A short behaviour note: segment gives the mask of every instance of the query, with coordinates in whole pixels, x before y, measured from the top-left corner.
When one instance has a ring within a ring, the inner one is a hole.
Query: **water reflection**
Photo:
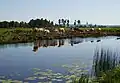
[[[38,40],[33,43],[29,44],[16,44],[2,45],[0,46],[1,48],[4,47],[9,49],[4,49],[4,51],[1,51],[0,62],[0,70],[1,68],[0,75],[0,79],[3,78],[3,82],[5,78],[16,80],[21,80],[23,81],[33,83],[30,81],[35,81],[37,80],[41,82],[50,81],[51,81],[54,83],[58,83],[58,81],[62,81],[61,83],[66,83],[64,82],[63,81],[70,81],[73,77],[77,76],[78,77],[82,74],[88,74],[92,66],[93,75],[95,76],[99,76],[99,74],[102,70],[103,72],[113,68],[118,65],[120,61],[118,55],[118,53],[108,49],[96,49],[96,45],[100,46],[97,48],[99,48],[103,45],[107,45],[106,44],[114,47],[118,46],[119,41],[118,41],[115,36],[114,39],[109,41],[110,40],[104,41],[104,38],[76,38],[68,39],[48,40]],[[34,53],[31,52],[31,47],[29,48],[24,48],[26,47],[30,45],[31,45],[34,52],[35,52],[40,48],[49,48],[50,46],[55,47],[62,47],[66,45],[66,44],[72,46],[77,46],[74,48],[70,48],[66,46],[65,48],[57,49],[42,49],[41,52],[35,54],[39,56],[34,56]],[[20,49],[16,49],[10,47],[18,47],[20,46],[24,47]],[[10,72],[19,72],[16,74],[14,74]],[[94,50],[95,49],[95,54],[93,51],[94,51]],[[102,43],[99,41],[103,41]],[[78,44],[80,45],[75,45]],[[13,82],[16,83],[18,82]],[[37,82],[32,82],[35,83]],[[48,83],[50,82],[45,82]],[[34,48],[33,46],[34,44]]]
[[[64,39],[60,39],[62,40],[59,40],[58,47],[60,47],[64,45],[65,44],[65,40]]]
[[[15,47],[16,48],[21,46],[21,47],[25,46],[23,47],[29,46],[33,46],[33,50],[34,52],[38,51],[39,48],[46,48],[51,46],[54,47],[59,47],[63,46],[67,44],[67,45],[74,46],[74,45],[86,42],[96,43],[97,42],[98,43],[105,39],[108,39],[115,38],[115,40],[119,40],[120,38],[119,38],[116,36],[109,36],[105,37],[101,37],[95,38],[91,37],[87,38],[80,38],[76,37],[69,39],[60,39],[46,40],[38,40],[32,43],[22,43],[10,44],[6,44],[0,45],[0,49],[8,48],[11,47]]]
[[[60,47],[67,44],[68,45],[74,46],[76,44],[84,43],[85,42],[89,42],[93,43],[98,42],[98,43],[102,41],[104,39],[109,39],[109,37],[102,37],[98,38],[78,38],[64,39],[60,39],[46,40],[38,40],[34,42],[33,50],[34,52],[38,51],[38,49],[42,47],[42,48],[46,47],[44,48],[52,46],[53,47]]]
[[[116,40],[120,40],[120,37],[119,37],[117,38],[116,39]]]
[[[34,42],[33,52],[34,51],[35,52],[41,47],[49,47],[51,46],[56,47],[54,46],[60,47],[64,45],[65,44],[65,40],[63,39],[58,40],[54,39],[55,40],[38,40]]]
[[[81,38],[73,38],[68,40],[62,39],[60,39],[56,40],[58,39],[50,40],[38,40],[34,42],[33,52],[34,50],[34,52],[39,51],[37,50],[41,47],[48,47],[53,46],[53,47],[57,46],[55,47],[60,47],[64,45],[66,44],[64,43],[69,44],[72,46],[75,44],[78,44],[83,42],[85,40]]]
[[[102,40],[97,40],[97,42],[100,42]]]
[[[82,38],[73,38],[71,39],[70,40],[71,46],[75,45],[73,44],[78,44],[83,42],[85,40]]]

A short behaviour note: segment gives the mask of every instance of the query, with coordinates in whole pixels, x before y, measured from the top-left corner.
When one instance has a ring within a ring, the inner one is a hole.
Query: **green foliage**
[[[30,27],[49,27],[53,26],[53,22],[51,22],[46,19],[40,18],[42,19],[37,19],[33,20],[35,19],[30,20],[28,24],[29,24]]]
[[[87,75],[83,75],[83,73],[80,78],[75,78],[73,81],[73,83],[90,83],[89,78]]]
[[[96,49],[95,51],[93,63],[93,70],[91,70],[95,72],[93,73],[95,77],[95,78],[92,77],[90,78],[86,75],[85,74],[83,75],[79,78],[78,77],[74,79],[74,82],[72,83],[120,83],[120,69],[119,62],[120,62],[119,58],[115,58],[118,57],[117,53],[113,51],[108,49],[106,50],[102,48],[100,49]]]
[[[9,21],[4,21],[0,22],[0,28],[18,28],[16,27],[24,28],[28,28],[33,27],[31,28],[38,27],[49,27],[54,26],[54,25],[53,21],[50,21],[46,19],[44,21],[43,17],[42,19],[34,19],[36,20],[31,19],[28,23],[26,22],[20,21],[22,22],[13,21],[7,22]]]
[[[96,81],[100,83],[120,83],[120,67],[117,67],[111,70],[105,71],[107,72],[102,72],[100,77],[99,78],[98,77]]]
[[[45,32],[41,32],[37,31],[36,33],[33,29],[34,28],[26,28],[28,27],[24,28],[18,27],[16,28],[0,28],[0,43],[12,43],[10,42],[15,43],[25,42],[29,42],[33,41],[32,42],[37,39],[57,39],[64,38],[79,37],[96,37],[113,35],[117,36],[115,35],[119,36],[120,34],[120,28],[102,28],[100,32],[97,27],[96,29],[95,27],[95,31],[91,31],[87,32],[86,30],[90,30],[92,28],[76,28],[76,30],[75,31],[71,31],[71,29],[67,28],[65,28],[65,33],[59,34],[58,33],[53,31],[54,29],[55,28],[51,29],[49,28],[51,32],[48,34],[43,33]],[[30,25],[33,27],[37,26],[39,27],[41,26],[36,25],[34,26]],[[69,25],[70,24],[66,25],[69,26]],[[46,24],[45,26],[47,26]],[[64,28],[63,26],[62,28]]]
[[[105,72],[109,70],[113,69],[119,64],[118,61],[117,57],[118,57],[117,53],[112,51],[108,49],[106,50],[102,48],[98,50],[97,48],[94,55],[93,66],[93,68],[95,76],[98,76],[96,77],[100,76],[101,71],[102,72]]]

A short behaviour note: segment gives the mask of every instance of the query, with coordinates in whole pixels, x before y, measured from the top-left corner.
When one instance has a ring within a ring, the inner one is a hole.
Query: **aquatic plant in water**
[[[99,49],[96,49],[93,61],[93,66],[94,74],[96,77],[100,75],[101,72],[106,72],[106,71],[114,69],[119,63],[120,59],[119,61],[118,53],[114,52],[113,51],[108,49],[106,50],[102,48],[101,49],[97,50]]]
[[[81,77],[78,78],[78,77],[73,80],[73,83],[120,83],[120,67],[119,65],[120,59],[118,55],[119,54],[115,52],[112,50],[106,49],[100,48],[102,49],[96,49],[95,52],[93,60],[93,67],[92,71],[93,73],[93,77],[86,76],[84,73]]]
[[[7,80],[0,80],[0,83],[24,83],[22,81],[9,79]]]

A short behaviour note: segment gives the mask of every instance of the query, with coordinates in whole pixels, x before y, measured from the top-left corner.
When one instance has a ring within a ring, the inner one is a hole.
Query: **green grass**
[[[33,41],[33,34],[30,32],[31,28],[8,28],[10,29],[6,28],[0,28],[0,42],[1,44],[6,43],[18,43],[22,42]]]
[[[120,28],[116,28],[112,27],[114,28],[101,28],[102,30],[100,31],[109,31],[112,32],[110,31],[115,32],[120,32]],[[90,30],[92,28],[79,28],[82,30]],[[98,31],[98,28],[94,28],[97,29]]]
[[[0,35],[7,31],[10,31],[12,29],[0,28]]]
[[[56,39],[61,38],[71,38],[71,36],[74,37],[94,37],[105,36],[103,35],[107,36],[111,35],[115,36],[113,35],[117,36],[115,35],[119,36],[120,34],[120,28],[102,28],[102,29],[99,34],[98,29],[99,28],[95,28],[95,29],[97,32],[97,33],[93,31],[94,32],[86,32],[82,34],[82,32],[80,35],[79,31],[75,32],[77,31],[71,33],[70,29],[69,28],[65,28],[66,32],[64,33],[62,34],[64,35],[60,35],[54,32],[52,32],[46,35],[44,32],[39,32],[31,31],[32,28],[0,28],[0,43],[15,43],[19,42],[17,43],[24,42],[33,41],[37,39],[54,39],[58,38]],[[80,28],[80,30],[88,30],[92,28],[90,28]],[[105,35],[104,33],[105,31]]]
[[[18,30],[29,31],[32,29],[30,28],[17,28],[14,30]]]
[[[17,30],[26,31],[30,31],[32,29],[30,28],[10,28],[12,29],[4,28],[0,28],[0,34],[7,31]],[[101,28],[103,32],[104,31],[117,31],[118,32],[119,31],[120,33],[120,28],[116,28],[112,27],[114,28]],[[92,28],[78,28],[81,30],[90,30]],[[69,30],[67,28],[64,29]],[[98,31],[98,28],[94,28],[97,29]]]
[[[30,31],[32,29],[30,28],[0,28],[0,33],[8,31],[19,30],[26,31]]]

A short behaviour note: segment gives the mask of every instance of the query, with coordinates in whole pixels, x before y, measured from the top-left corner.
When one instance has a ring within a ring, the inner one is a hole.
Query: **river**
[[[90,75],[92,74],[91,71],[93,71],[93,66],[94,60],[97,58],[94,58],[96,49],[100,49],[102,48],[111,50],[119,54],[120,45],[120,41],[118,37],[116,36],[105,36],[107,37],[103,37],[93,38],[92,37],[86,38],[78,38],[54,40],[39,40],[35,42],[31,43],[27,43],[11,44],[0,45],[0,76],[1,82],[4,80],[11,80],[21,82],[37,83],[38,82],[46,82],[51,83],[49,82],[56,83],[63,83],[67,82],[70,83],[72,77],[79,76],[83,73],[86,73]]]

